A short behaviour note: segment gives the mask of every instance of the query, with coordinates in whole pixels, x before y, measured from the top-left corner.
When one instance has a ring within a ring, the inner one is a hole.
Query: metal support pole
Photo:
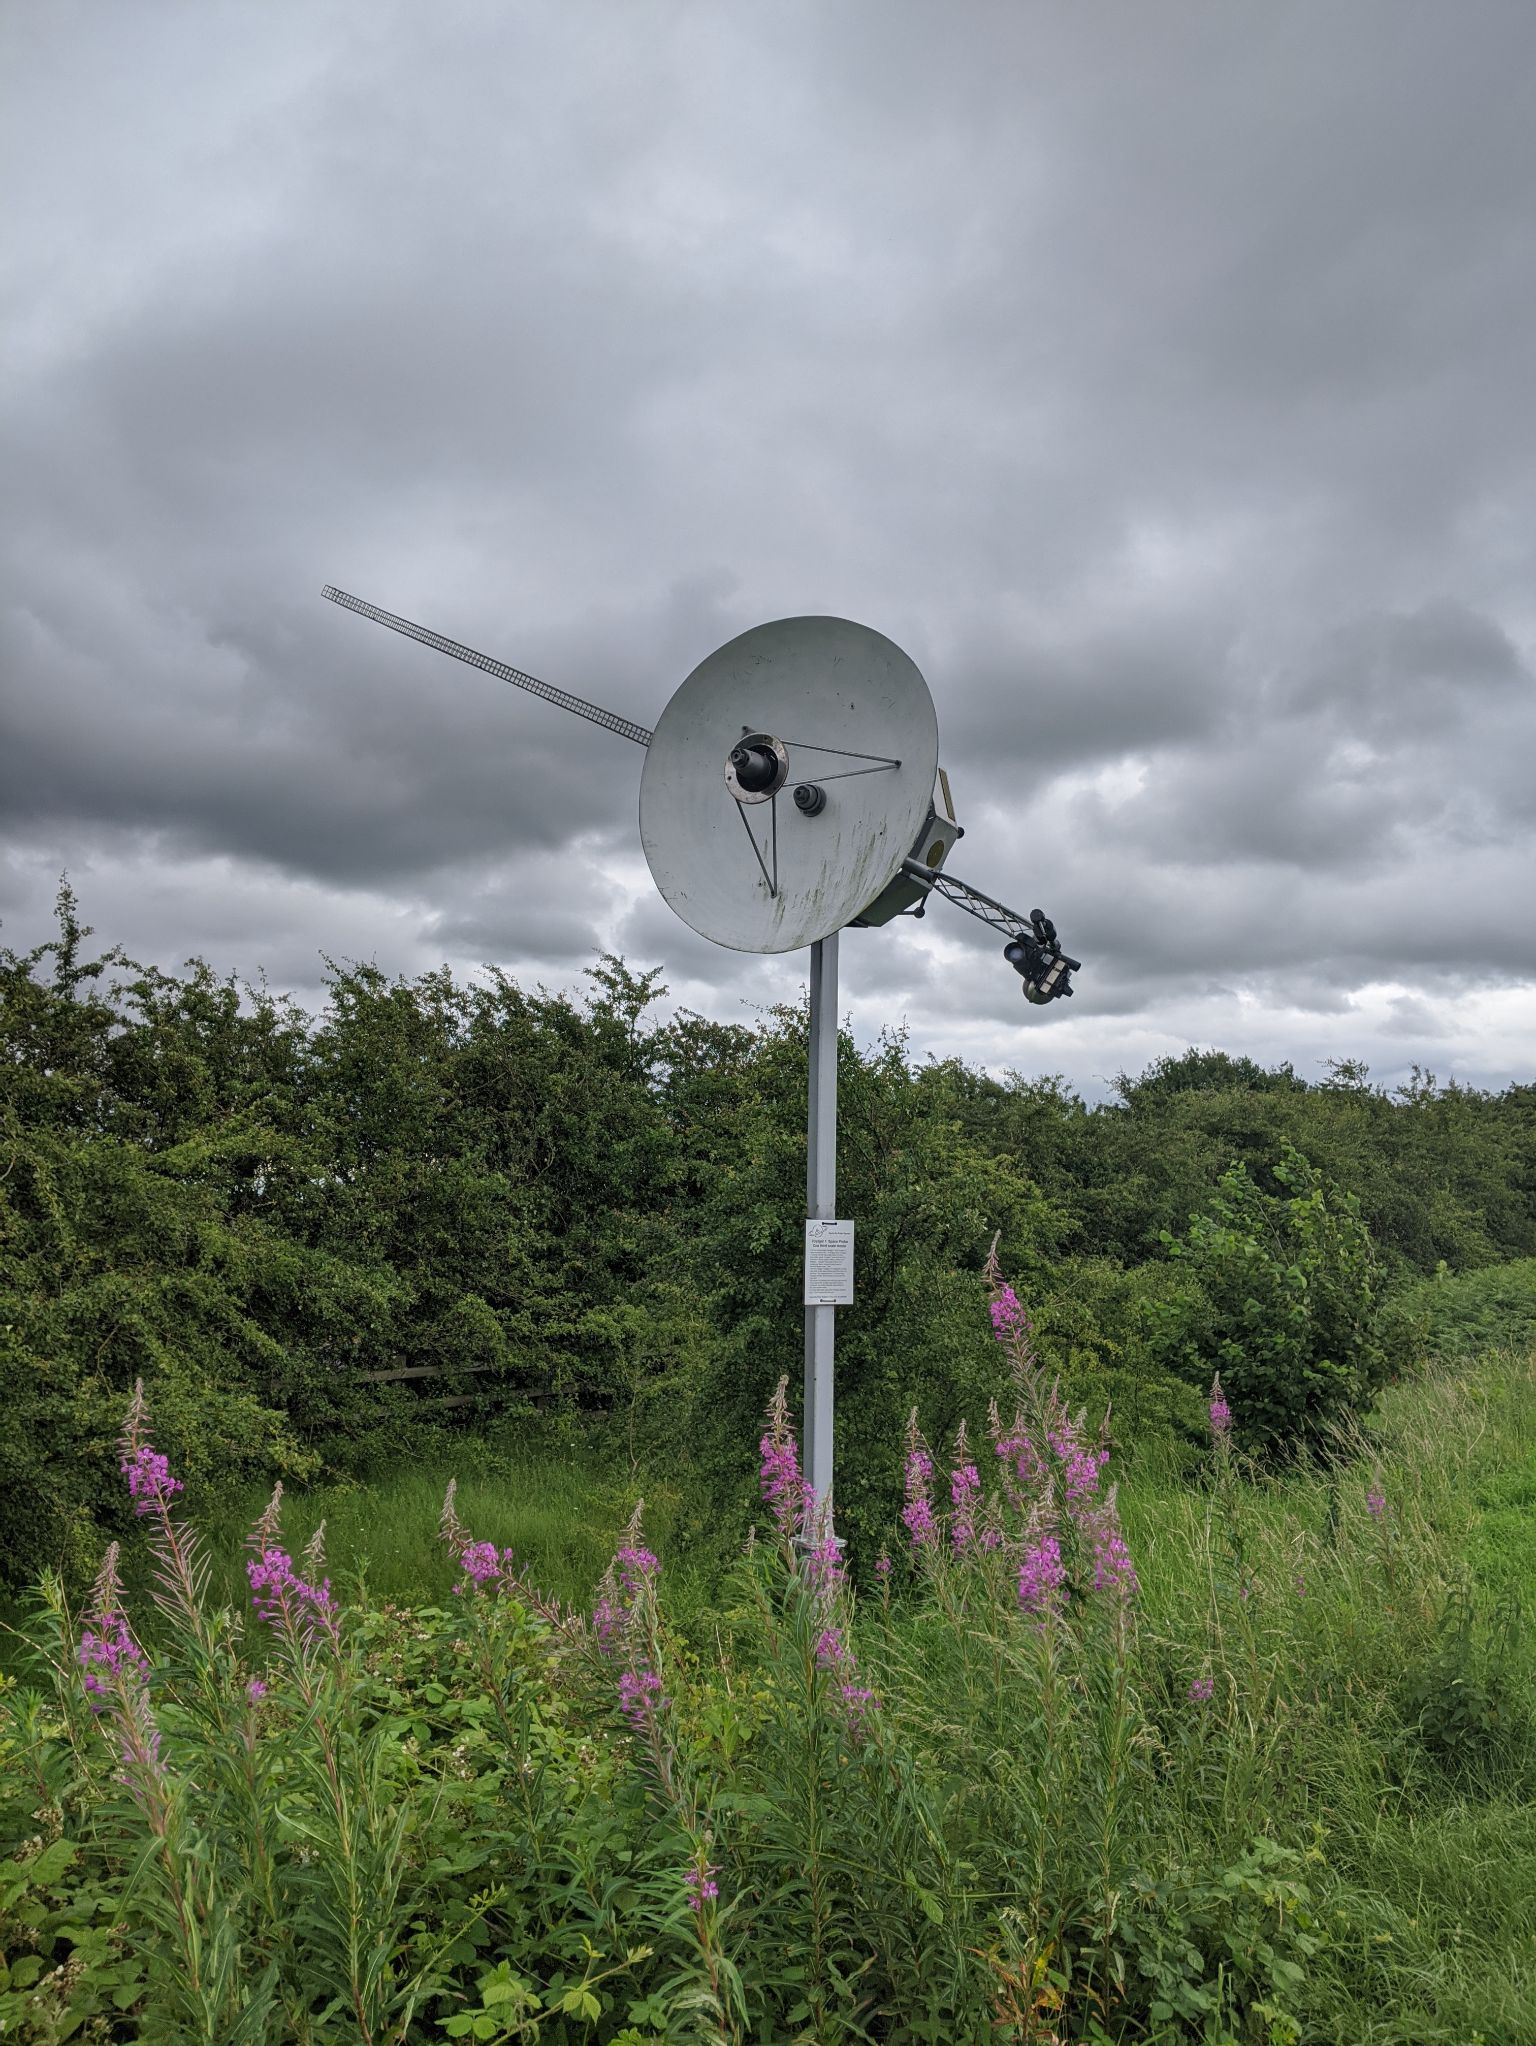
[[[838,986],[838,933],[811,947],[807,1172],[807,1211],[811,1220],[836,1218]],[[811,1496],[811,1526],[826,1535],[832,1532],[835,1307],[813,1306],[805,1308],[805,1377],[802,1466]]]

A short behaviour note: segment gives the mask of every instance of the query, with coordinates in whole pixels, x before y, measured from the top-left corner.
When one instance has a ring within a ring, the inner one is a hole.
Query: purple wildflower
[[[908,1446],[904,1469],[906,1503],[901,1515],[914,1552],[932,1545],[936,1539],[936,1525],[931,1502],[930,1487],[933,1475],[932,1459],[918,1431],[917,1412],[914,1406],[909,1419]]]
[[[642,1541],[643,1501],[638,1501],[601,1581],[591,1620],[592,1633],[599,1648],[608,1653],[629,1635],[642,1597],[655,1582],[661,1568],[657,1557]]]
[[[92,1712],[106,1711],[109,1692],[123,1690],[126,1685],[147,1682],[149,1661],[131,1635],[126,1619],[120,1611],[110,1610],[93,1615],[94,1623],[82,1629],[78,1658],[83,1672],[82,1685],[90,1699]]]
[[[805,1564],[808,1581],[816,1595],[825,1600],[830,1599],[846,1584],[847,1574],[843,1561],[841,1545],[833,1535],[827,1534],[807,1554]]]
[[[667,1701],[661,1697],[662,1679],[652,1671],[643,1668],[638,1670],[626,1670],[621,1674],[618,1685],[620,1709],[633,1727],[640,1732],[646,1729],[654,1712],[665,1706]]]
[[[1067,1418],[1048,1434],[1050,1445],[1062,1467],[1066,1498],[1070,1508],[1097,1494],[1100,1470],[1108,1460],[1108,1451],[1104,1449],[1089,1449],[1082,1444],[1075,1425]]]
[[[338,1630],[336,1610],[328,1579],[314,1586],[298,1576],[287,1553],[275,1547],[263,1549],[246,1564],[253,1600],[259,1617],[278,1631],[302,1640],[306,1646],[312,1646],[322,1631],[335,1641]]]
[[[611,1591],[603,1589],[593,1608],[591,1626],[599,1647],[607,1650],[621,1631],[627,1618],[627,1610],[623,1604]]]
[[[1195,1678],[1188,1688],[1187,1697],[1191,1702],[1202,1705],[1210,1703],[1214,1694],[1214,1679],[1208,1675]]]
[[[888,1552],[882,1547],[874,1567],[877,1577],[887,1581],[891,1574],[893,1566]]]
[[[990,1304],[990,1313],[994,1331],[999,1340],[1006,1340],[1013,1334],[1027,1335],[1032,1326],[1029,1318],[1012,1287],[1005,1283],[998,1287]]]
[[[1210,1392],[1208,1413],[1213,1439],[1218,1445],[1229,1441],[1232,1425],[1231,1408],[1226,1400],[1218,1372],[1213,1378]]]
[[[1385,1495],[1378,1489],[1373,1489],[1366,1494],[1366,1508],[1373,1518],[1379,1520],[1383,1517],[1386,1507]]]
[[[1140,1588],[1133,1560],[1119,1525],[1113,1488],[1101,1508],[1087,1523],[1093,1549],[1093,1585],[1095,1590],[1108,1592],[1123,1601],[1133,1598]]]
[[[1016,1506],[1021,1503],[1019,1492],[1027,1496],[1036,1488],[1045,1474],[1046,1464],[1017,1416],[1013,1429],[998,1439],[995,1446],[996,1455],[1005,1461],[1006,1478]]]
[[[454,1589],[457,1596],[472,1588],[478,1590],[496,1581],[502,1573],[502,1558],[494,1543],[487,1541],[467,1543],[459,1555],[459,1561],[463,1576]],[[509,1561],[512,1552],[508,1550],[506,1554]]]
[[[951,1524],[951,1543],[957,1554],[969,1549],[975,1541],[975,1514],[976,1498],[980,1491],[980,1478],[976,1465],[970,1458],[966,1423],[962,1420],[957,1430],[954,1447],[954,1461],[950,1476],[950,1493],[953,1512]]]
[[[106,1710],[109,1693],[118,1694],[147,1682],[148,1660],[133,1638],[119,1605],[120,1585],[118,1574],[119,1544],[108,1545],[90,1597],[77,1657],[83,1671],[82,1685],[96,1714]]]
[[[717,1900],[719,1893],[718,1885],[714,1878],[718,1870],[707,1865],[701,1868],[690,1869],[685,1876],[688,1907],[695,1912],[700,1912],[703,1902]]]
[[[863,1732],[870,1717],[879,1708],[880,1702],[878,1695],[870,1688],[845,1682],[841,1687],[841,1695],[847,1714],[849,1731],[856,1738]]]
[[[93,1714],[111,1714],[122,1764],[121,1780],[148,1817],[156,1833],[163,1836],[167,1821],[167,1783],[160,1757],[160,1735],[149,1700],[147,1659],[133,1638],[119,1606],[118,1543],[109,1544],[94,1586],[78,1651],[83,1683]],[[131,1415],[135,1427],[142,1422],[142,1388],[137,1388]]]
[[[829,1625],[820,1632],[815,1647],[815,1659],[818,1667],[825,1670],[839,1668],[846,1662],[851,1662],[841,1628]]]
[[[768,1407],[768,1427],[760,1442],[760,1494],[769,1505],[781,1537],[789,1541],[799,1532],[807,1507],[807,1489],[799,1467],[796,1442],[789,1423],[786,1376],[779,1381]]]
[[[170,1475],[168,1458],[145,1443],[141,1443],[120,1461],[120,1469],[127,1478],[130,1494],[136,1503],[135,1511],[141,1518],[168,1504],[171,1498],[184,1489],[182,1482]]]
[[[653,1581],[660,1571],[659,1559],[649,1548],[632,1542],[624,1542],[616,1551],[615,1566],[618,1583],[626,1595],[632,1599],[637,1596],[643,1584]]]
[[[990,1315],[995,1338],[1012,1352],[1014,1372],[1021,1377],[1030,1376],[1035,1363],[1031,1339],[1032,1323],[1012,1287],[1002,1278],[995,1238],[986,1263],[985,1273],[991,1294]]]
[[[1021,1608],[1027,1613],[1043,1617],[1059,1605],[1067,1577],[1059,1542],[1055,1535],[1047,1534],[1025,1552],[1018,1571],[1018,1598]]]
[[[250,1703],[255,1704],[267,1695],[268,1687],[265,1681],[257,1677],[252,1677],[246,1687],[246,1697]]]

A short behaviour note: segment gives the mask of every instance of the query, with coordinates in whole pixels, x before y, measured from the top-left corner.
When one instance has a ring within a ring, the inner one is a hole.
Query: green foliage
[[[1149,1348],[1168,1368],[1194,1383],[1205,1384],[1219,1371],[1234,1413],[1238,1444],[1252,1452],[1285,1452],[1326,1440],[1345,1418],[1366,1408],[1386,1377],[1389,1359],[1378,1334],[1377,1267],[1356,1199],[1327,1181],[1288,1143],[1271,1173],[1279,1191],[1268,1193],[1240,1162],[1227,1169],[1206,1209],[1192,1217],[1184,1240],[1165,1237],[1165,1247],[1189,1281],[1148,1306]]]
[[[1514,2043],[1536,2028],[1526,1957],[1536,1936],[1536,1842],[1529,1747],[1488,1739],[1426,1701],[1472,1679],[1513,1718],[1530,1710],[1533,1683],[1512,1610],[1451,1586],[1477,1516],[1475,1474],[1493,1498],[1529,1460],[1536,1417],[1530,1364],[1506,1375],[1417,1380],[1388,1394],[1367,1470],[1295,1473],[1274,1486],[1132,1487],[1126,1512],[1143,1588],[1128,1608],[1096,1591],[1083,1558],[1069,1603],[1043,1627],[1015,1599],[1018,1522],[998,1551],[925,1548],[882,1598],[824,1586],[786,1547],[764,1539],[731,1570],[707,1625],[678,1628],[649,1575],[606,1648],[516,1573],[460,1598],[349,1602],[332,1636],[219,1611],[159,1533],[162,1608],[147,1697],[162,1736],[157,1777],[124,1786],[118,1703],[94,1719],[79,1688],[78,1622],[55,1583],[35,1625],[31,1685],[0,1684],[0,2023],[17,2039],[306,2042],[536,2039],[546,2046],[679,2046],[686,2040],[1130,2046]],[[615,1707],[619,1673],[654,1670],[666,1703],[632,1721]],[[719,1891],[690,1910],[687,1874],[703,1868]],[[880,1700],[855,1717],[841,1687],[850,1680]]]
[[[1242,2026],[1246,2014],[1263,2025],[1267,2038],[1295,2046],[1303,2034],[1293,2013],[1306,1986],[1310,1964],[1326,1940],[1306,1874],[1324,1859],[1316,1848],[1301,1853],[1261,1836],[1251,1842],[1229,1867],[1213,1871],[1181,1870],[1134,1882],[1118,1931],[1125,1960],[1146,1997],[1146,2015],[1154,2027],[1186,2026],[1209,2038],[1215,2027]]]
[[[1419,1345],[1429,1355],[1468,1360],[1496,1348],[1527,1350],[1536,1342],[1536,1258],[1525,1258],[1455,1274],[1442,1264],[1431,1279],[1404,1289],[1400,1297],[1403,1312],[1411,1318]]]
[[[1522,1630],[1522,1603],[1517,1595],[1506,1595],[1487,1615],[1482,1614],[1466,1586],[1451,1587],[1431,1652],[1406,1678],[1402,1695],[1404,1716],[1432,1757],[1456,1779],[1478,1783],[1507,1772],[1530,1745],[1533,1729],[1518,1674],[1518,1653]]]
[[[103,1535],[124,1531],[110,1418],[136,1377],[146,1380],[181,1468],[229,1491],[280,1475],[366,1475],[396,1457],[403,1432],[433,1445],[539,1408],[575,1427],[607,1412],[624,1455],[687,1479],[701,1548],[742,1523],[753,1414],[780,1372],[799,1373],[805,1011],[786,1008],[744,1028],[689,1015],[658,1021],[658,977],[603,959],[582,1002],[526,991],[496,971],[461,986],[445,971],[396,982],[366,964],[334,964],[322,1015],[192,962],[178,974],[87,951],[88,933],[66,886],[54,944],[0,958],[0,1536],[0,1578],[14,1586],[47,1563],[79,1582]],[[1188,1462],[1202,1435],[1195,1377],[1242,1321],[1217,1332],[1204,1279],[1166,1264],[1157,1245],[1209,1205],[1234,1158],[1269,1196],[1268,1163],[1292,1143],[1329,1185],[1350,1188],[1379,1258],[1369,1338],[1392,1359],[1427,1319],[1452,1341],[1516,1340],[1530,1326],[1518,1258],[1536,1257],[1536,1087],[1486,1095],[1419,1076],[1389,1097],[1346,1062],[1319,1084],[1212,1051],[1161,1060],[1095,1108],[1050,1077],[993,1079],[952,1062],[914,1066],[899,1036],[867,1049],[842,1041],[841,1206],[858,1220],[857,1306],[839,1317],[842,1500],[861,1566],[896,1500],[895,1429],[912,1404],[936,1438],[981,1418],[991,1354],[976,1314],[984,1249],[995,1232],[1029,1299],[1038,1354],[1096,1415],[1112,1406],[1115,1444],[1168,1470]],[[1336,1364],[1349,1316],[1321,1279],[1354,1225],[1329,1193],[1305,1317],[1269,1363],[1309,1350],[1308,1371]],[[1445,1264],[1438,1306],[1405,1282]],[[1291,1304],[1271,1286],[1262,1315]]]
[[[925,1111],[923,1094],[911,1085],[903,1042],[894,1035],[862,1054],[845,1033],[839,1045],[839,1210],[856,1216],[855,1312],[839,1316],[837,1440],[839,1522],[861,1560],[872,1561],[900,1491],[895,1450],[909,1410],[917,1404],[929,1429],[947,1433],[967,1414],[978,1421],[995,1382],[996,1364],[983,1310],[986,1246],[997,1232],[1014,1267],[1037,1277],[1045,1272],[1062,1225],[1048,1202],[1010,1161],[981,1153],[949,1119]],[[734,1107],[727,1146],[698,1197],[696,1267],[707,1286],[715,1339],[698,1376],[691,1433],[694,1461],[709,1482],[709,1521],[718,1540],[718,1502],[728,1499],[736,1528],[741,1528],[756,1420],[778,1378],[801,1376],[805,1139],[805,1013],[778,1014],[756,1045],[750,1084]]]

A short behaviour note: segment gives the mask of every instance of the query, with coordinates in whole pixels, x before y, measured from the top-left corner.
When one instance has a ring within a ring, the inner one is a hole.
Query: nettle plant
[[[1012,1372],[1014,1412],[993,1404],[982,1457],[961,1428],[943,1476],[912,1419],[900,1537],[862,1601],[802,1482],[784,1384],[773,1396],[759,1450],[764,1526],[727,1575],[708,1645],[670,1622],[638,1507],[586,1616],[543,1599],[512,1557],[465,1526],[450,1485],[440,1529],[459,1574],[448,1606],[402,1610],[338,1597],[325,1574],[322,1529],[297,1563],[283,1544],[281,1487],[249,1538],[250,1611],[208,1610],[205,1565],[137,1391],[124,1429],[120,1464],[154,1556],[155,1637],[134,1631],[110,1550],[82,1622],[48,1589],[56,1712],[8,1715],[35,1802],[81,1867],[75,1918],[43,1904],[28,1924],[32,1953],[0,1988],[0,2029],[43,2038],[131,2022],[138,2037],[239,2046],[460,2039],[653,2046],[684,2039],[914,2042],[1131,2036],[1156,2004],[1203,2023],[1241,2000],[1241,1937],[1180,1944],[1174,2002],[1142,1782],[1146,1742],[1136,1683],[1137,1577],[1105,1470],[1109,1457],[1034,1362],[1027,1316],[992,1257],[992,1326]]]

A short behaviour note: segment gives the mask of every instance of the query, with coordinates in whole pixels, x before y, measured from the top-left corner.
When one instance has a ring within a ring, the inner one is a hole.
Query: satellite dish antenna
[[[834,617],[792,617],[753,627],[707,656],[677,688],[653,730],[329,585],[324,598],[556,704],[646,748],[639,803],[641,841],[657,890],[685,923],[722,946],[763,955],[811,947],[807,1209],[806,1357],[803,1466],[812,1498],[810,1525],[832,1533],[833,1370],[836,1305],[851,1302],[851,1226],[836,1222],[837,934],[846,926],[880,926],[903,914],[924,915],[928,895],[938,893],[1006,936],[1005,954],[1033,1004],[1070,994],[1078,962],[1060,949],[1054,925],[1037,909],[1025,917],[942,870],[961,831],[938,755],[937,716],[924,677],[902,649],[873,629]]]
[[[909,856],[930,808],[937,772],[937,720],[927,686],[913,662],[883,634],[832,617],[798,617],[756,626],[709,655],[682,683],[664,709],[649,745],[640,784],[640,837],[652,876],[668,905],[698,933],[732,949],[769,954],[798,949],[832,937],[882,894]]]

